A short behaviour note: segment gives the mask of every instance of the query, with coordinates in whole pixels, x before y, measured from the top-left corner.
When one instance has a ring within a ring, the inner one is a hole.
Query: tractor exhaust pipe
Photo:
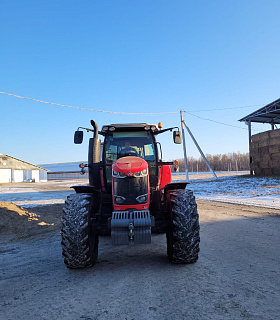
[[[98,136],[98,126],[94,120],[91,120],[91,124],[94,129],[94,138],[97,138]]]
[[[92,139],[91,137],[89,141],[88,160],[89,182],[89,184],[100,190],[101,188],[100,166],[101,148],[101,142],[99,138],[98,140],[98,126],[95,121],[91,120],[91,125],[92,125],[94,129],[94,134]]]

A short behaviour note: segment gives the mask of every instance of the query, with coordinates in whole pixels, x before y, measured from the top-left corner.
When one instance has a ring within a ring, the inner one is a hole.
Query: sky
[[[272,0],[192,0],[85,0],[81,1],[63,0],[36,1],[2,0],[0,14],[0,91],[33,99],[81,108],[113,112],[109,113],[70,108],[23,99],[0,93],[0,152],[36,164],[46,164],[86,160],[89,134],[85,134],[86,139],[82,145],[74,145],[73,140],[74,131],[79,127],[89,127],[92,118],[100,127],[105,124],[131,122],[163,123],[163,128],[181,125],[180,110],[184,110],[183,118],[205,154],[221,154],[235,152],[248,153],[248,127],[238,120],[280,97],[280,40],[280,2]],[[165,161],[184,157],[182,146],[173,144],[171,132],[159,136]],[[187,155],[198,158],[200,154],[186,132]],[[254,124],[252,133],[269,130],[271,126]]]

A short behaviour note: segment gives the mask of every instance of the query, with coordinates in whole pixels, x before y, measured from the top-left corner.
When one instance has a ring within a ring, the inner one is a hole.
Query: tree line
[[[207,161],[210,163],[211,168],[215,171],[245,171],[249,170],[249,153],[238,153],[232,152],[234,153],[220,154],[214,155],[206,154]],[[189,172],[204,172],[209,171],[208,167],[202,157],[198,158],[191,157],[187,157],[187,164]],[[184,173],[185,169],[185,163],[183,158],[181,159],[175,159],[179,161],[179,171]]]

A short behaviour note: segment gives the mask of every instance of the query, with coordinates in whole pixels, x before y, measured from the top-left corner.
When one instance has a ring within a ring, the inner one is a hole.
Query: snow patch
[[[244,176],[238,176],[234,177],[224,177],[217,180],[192,180],[187,188],[192,190],[197,199],[215,201],[237,204],[249,205],[280,209],[280,177],[266,177]]]

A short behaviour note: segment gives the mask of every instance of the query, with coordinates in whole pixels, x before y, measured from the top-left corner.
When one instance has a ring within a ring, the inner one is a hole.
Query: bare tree
[[[249,170],[249,154],[245,153],[241,154],[240,152],[236,153],[234,152],[232,153],[222,154],[218,154],[214,155],[206,154],[206,157],[211,166],[214,171],[245,171]],[[188,160],[188,172],[205,172],[209,171],[207,166],[202,157],[198,158],[188,157],[187,162]],[[175,159],[179,161],[179,169],[181,172],[185,171],[185,166],[184,159]]]

